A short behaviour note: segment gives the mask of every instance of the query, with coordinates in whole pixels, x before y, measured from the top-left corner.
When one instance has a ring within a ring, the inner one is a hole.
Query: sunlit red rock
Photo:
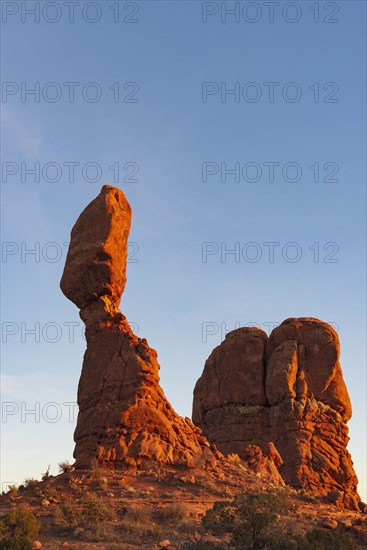
[[[117,307],[126,283],[127,242],[131,219],[131,208],[124,194],[118,189],[104,185],[99,196],[90,203],[79,217],[71,233],[71,241],[61,284],[63,293],[80,308],[80,315],[86,325],[87,347],[78,389],[79,414],[74,437],[76,444],[74,454],[77,466],[88,467],[93,458],[118,465],[138,466],[146,460],[156,460],[162,463],[190,464],[192,460],[203,452],[221,456],[208,442],[191,420],[180,417],[168,402],[159,384],[157,354],[145,340],[134,335],[127,320]]]
[[[273,443],[282,460],[279,470],[286,483],[310,493],[324,496],[338,491],[338,502],[349,508],[358,508],[357,480],[350,455],[346,448],[349,440],[346,422],[351,418],[351,404],[339,362],[340,349],[338,335],[330,325],[314,318],[286,319],[268,338],[258,329],[241,328],[228,334],[223,343],[214,350],[205,365],[203,373],[194,390],[193,421],[203,429],[203,434],[224,453],[237,453],[244,458],[249,445],[257,445],[263,450],[268,443]]]
[[[130,229],[131,219],[131,208],[123,192],[116,188],[105,185],[98,196],[88,205],[80,215],[73,228],[65,266],[60,285],[65,296],[75,303],[79,309],[83,309],[92,304],[100,297],[105,297],[112,303],[118,305],[126,283],[127,241]]]
[[[351,405],[339,362],[339,341],[336,332],[327,324],[313,318],[287,319],[269,337],[257,328],[243,328],[229,333],[223,343],[213,351],[196,386],[194,394],[193,419],[197,426],[189,419],[180,417],[169,404],[159,384],[157,354],[145,340],[134,335],[127,320],[118,307],[126,282],[127,244],[131,220],[131,208],[123,192],[111,186],[104,186],[99,196],[90,203],[79,217],[72,231],[71,240],[61,284],[63,293],[78,306],[86,328],[87,347],[78,389],[79,416],[75,433],[75,455],[77,467],[88,467],[93,458],[118,466],[140,467],[148,460],[185,465],[198,464],[198,459],[212,468],[224,458],[220,452],[238,454],[256,474],[268,481],[286,483],[315,495],[328,495],[329,501],[350,508],[358,508],[357,480],[350,455],[347,450],[348,430],[346,423],[351,418]]]
[[[241,454],[248,468],[257,474],[263,480],[280,485],[284,485],[284,482],[279,472],[279,468],[283,463],[281,458],[273,443],[269,443],[262,449],[256,445],[251,444],[244,448]]]

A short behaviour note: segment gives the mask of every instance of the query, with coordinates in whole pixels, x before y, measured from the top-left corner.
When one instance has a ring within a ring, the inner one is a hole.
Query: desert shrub
[[[227,533],[231,533],[233,529],[234,525],[234,516],[233,503],[228,501],[218,501],[214,503],[213,508],[208,509],[202,520],[203,525],[206,530],[212,533],[217,536]]]
[[[89,467],[91,477],[95,480],[99,480],[102,478],[103,472],[102,468],[101,467],[100,462],[97,458],[93,458],[90,463],[90,469]]]
[[[273,532],[264,538],[264,546],[257,546],[253,547],[247,546],[243,546],[243,548],[263,548],[269,550],[353,550],[354,548],[351,536],[349,533],[342,533],[339,531],[330,531],[323,529],[314,529],[305,535],[290,537],[285,535],[280,532]]]
[[[27,550],[32,547],[31,542],[37,537],[40,527],[40,523],[34,514],[25,507],[14,508],[8,513],[0,518],[0,531],[1,547],[10,550]]]
[[[105,523],[99,523],[97,524],[91,524],[85,527],[79,527],[74,530],[73,534],[76,538],[80,538],[84,541],[93,542],[112,542],[117,540],[115,530],[113,526]]]
[[[276,529],[275,525],[278,518],[278,514],[285,514],[289,508],[288,500],[285,493],[270,493],[258,494],[245,492],[236,496],[232,502],[216,502],[213,507],[207,511],[203,519],[203,524],[204,528],[218,536],[229,533],[231,537],[231,546],[235,549],[244,550],[248,549],[255,550],[261,549],[271,544],[271,539],[276,533]],[[270,527],[273,534],[270,535]]]
[[[84,478],[79,477],[75,475],[72,475],[68,481],[68,485],[71,491],[74,492],[78,493],[82,493],[84,492],[83,487]]]
[[[33,488],[37,486],[39,483],[39,481],[33,478],[26,478],[23,483],[24,488],[27,489]]]
[[[187,541],[191,541],[190,537],[197,535],[198,531],[198,526],[195,518],[195,520],[194,521],[192,517],[186,517],[176,526],[176,527],[179,532],[182,533]]]
[[[68,529],[86,529],[93,525],[97,525],[105,521],[111,520],[115,518],[115,513],[101,500],[94,495],[88,493],[81,501],[79,507],[70,499],[63,502],[54,512],[54,521],[56,525],[65,527]]]
[[[13,538],[9,539],[8,539],[2,542],[1,545],[2,550],[32,550],[32,544],[30,541],[16,537]]]
[[[49,464],[46,470],[42,475],[42,481],[46,481],[51,477],[53,477],[50,474],[50,466]]]
[[[224,547],[222,545],[218,545],[210,541],[206,541],[202,536],[194,534],[196,535],[187,535],[186,540],[181,546],[182,550],[224,550]]]
[[[118,510],[119,519],[118,526],[118,530],[121,538],[122,537],[125,543],[138,544],[143,544],[144,549],[148,543],[156,544],[166,536],[161,526],[157,524],[153,521],[153,514],[150,508],[144,504],[137,504],[127,507],[123,507]]]
[[[184,517],[184,511],[181,505],[172,503],[174,504],[169,506],[165,506],[164,508],[157,509],[154,515],[155,518],[158,523],[167,524],[173,524],[177,525],[181,522]]]
[[[136,504],[130,506],[125,512],[125,517],[130,518],[134,521],[141,524],[146,523],[152,523],[152,514],[150,509],[146,505]]]
[[[188,542],[183,544],[182,549],[185,550],[223,550],[224,548],[223,546],[214,544],[213,542],[207,541],[198,541],[196,542]]]
[[[88,541],[103,541],[114,540],[114,528],[105,522],[115,519],[115,513],[101,500],[94,495],[87,494],[81,501],[80,505],[76,505],[71,499],[65,501],[54,510],[54,524],[72,532],[75,537]]]
[[[242,493],[238,495],[230,502],[216,502],[213,507],[207,511],[202,521],[204,528],[217,536],[230,535],[230,548],[236,550],[350,550],[354,549],[351,533],[338,530],[314,529],[303,535],[288,536],[282,533],[278,522],[279,516],[286,514],[290,507],[286,491],[281,492],[260,494],[250,493]],[[206,550],[206,546],[199,546],[205,541],[198,541],[198,546],[193,545],[184,547],[188,549]]]
[[[157,543],[161,540],[164,535],[162,528],[158,525],[153,525],[152,527],[147,529],[146,534],[148,540],[149,540],[153,543]]]
[[[305,537],[296,537],[297,544],[296,549],[299,550],[353,550],[354,547],[350,533],[342,533],[339,531],[331,531],[323,529],[315,529],[305,534]]]
[[[164,478],[166,474],[166,472],[163,464],[158,460],[150,460],[147,464],[147,473],[153,476],[158,480],[156,481],[161,482]]]
[[[62,474],[62,473],[66,473],[72,470],[72,467],[70,463],[66,460],[64,461],[59,463],[58,465],[59,469],[59,473]]]
[[[81,516],[83,524],[95,524],[99,523],[103,521],[114,519],[115,515],[111,508],[104,503],[94,495],[87,495],[82,502]]]
[[[19,495],[19,490],[17,486],[15,485],[9,485],[8,488],[7,495],[11,500],[15,500]]]
[[[57,503],[61,501],[63,497],[59,490],[55,486],[54,482],[52,479],[42,485],[42,489],[39,490],[39,496],[48,501],[51,503]]]
[[[266,548],[270,550],[297,550],[298,546],[296,540],[288,535],[288,536],[280,532],[274,532],[269,535]],[[328,549],[331,550],[333,549]]]

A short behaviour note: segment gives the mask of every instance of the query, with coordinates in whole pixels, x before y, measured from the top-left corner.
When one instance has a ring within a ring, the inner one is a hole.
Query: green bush
[[[245,492],[236,496],[232,502],[216,502],[213,508],[208,510],[203,519],[203,527],[217,536],[227,533],[231,534],[231,544],[234,549],[244,550],[247,549],[256,550],[261,549],[271,544],[271,538],[269,534],[270,527],[273,527],[278,518],[278,514],[285,514],[289,508],[288,499],[285,493],[270,493],[258,494]]]
[[[353,540],[350,533],[338,530],[314,529],[302,536],[297,535],[293,536],[282,534],[278,520],[280,515],[285,514],[289,509],[288,497],[285,492],[257,494],[245,492],[236,496],[232,502],[216,502],[213,507],[207,511],[202,522],[204,528],[215,536],[230,535],[230,548],[236,550],[354,550]],[[216,546],[201,546],[209,543],[200,540],[197,545],[187,546],[188,549],[209,550]]]
[[[12,550],[27,550],[32,547],[31,543],[38,535],[40,528],[40,523],[33,513],[25,507],[17,507],[19,508],[14,508],[7,514],[0,518],[0,530],[1,548]]]
[[[296,537],[297,545],[297,550],[353,550],[354,547],[350,533],[342,533],[339,531],[331,531],[323,529],[315,529],[305,534],[305,537]]]
[[[183,550],[224,550],[224,546],[219,546],[211,542],[207,541],[195,541],[197,542],[192,542],[184,543],[182,547]]]
[[[17,538],[7,539],[1,542],[1,546],[2,550],[32,550],[32,544],[29,540]]]
[[[93,525],[97,525],[105,521],[114,519],[116,514],[101,500],[92,494],[87,494],[81,501],[78,507],[71,499],[66,501],[57,508],[55,512],[55,523],[70,529],[81,528],[87,528]]]
[[[83,498],[82,504],[81,517],[83,525],[97,524],[107,520],[111,520],[114,519],[115,515],[111,508],[95,496],[96,495],[91,494]]]
[[[207,510],[205,515],[202,520],[203,527],[208,531],[217,536],[226,533],[232,533],[235,521],[235,512],[233,507],[233,503],[228,501],[218,501],[214,503],[213,508]]]

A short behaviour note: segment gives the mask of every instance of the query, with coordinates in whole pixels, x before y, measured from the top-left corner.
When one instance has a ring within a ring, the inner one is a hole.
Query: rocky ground
[[[26,505],[40,520],[41,528],[35,548],[54,550],[60,548],[113,550],[143,548],[148,549],[167,548],[176,549],[191,548],[187,544],[202,540],[224,543],[227,536],[214,537],[203,530],[201,520],[207,509],[212,507],[215,501],[230,500],[239,492],[248,491],[257,493],[285,491],[290,499],[290,511],[279,519],[280,530],[290,535],[297,533],[302,534],[319,527],[329,530],[348,531],[352,534],[355,550],[365,548],[363,532],[367,514],[344,510],[322,502],[319,498],[301,494],[292,489],[278,487],[262,479],[261,474],[249,471],[243,463],[236,459],[222,467],[208,470],[201,464],[189,469],[175,467],[162,469],[155,463],[148,465],[145,471],[113,471],[95,466],[90,470],[74,470],[39,482],[28,480],[26,486],[10,491],[1,497],[0,510],[2,516],[14,507]],[[78,511],[88,507],[89,519],[87,523],[78,519]]]

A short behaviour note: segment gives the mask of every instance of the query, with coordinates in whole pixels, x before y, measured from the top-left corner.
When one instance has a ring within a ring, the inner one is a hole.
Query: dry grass
[[[13,507],[28,504],[42,523],[40,538],[44,548],[59,548],[64,540],[68,541],[70,550],[114,550],[140,548],[147,550],[164,539],[169,539],[174,547],[181,550],[185,542],[195,544],[195,537],[202,535],[201,518],[216,500],[228,500],[240,491],[268,492],[271,488],[251,473],[238,468],[241,464],[234,459],[225,472],[196,468],[167,470],[163,479],[159,480],[155,472],[117,471],[113,472],[105,470],[97,461],[90,470],[70,472],[30,485],[29,489],[21,490],[15,497],[11,492],[1,498],[0,514],[6,513]],[[357,514],[342,511],[332,506],[306,499],[294,492],[289,492],[292,503],[289,522],[302,531],[310,530],[330,516],[340,521]],[[50,503],[46,506],[42,504],[46,496]],[[91,494],[92,498],[91,506],[86,505]],[[108,476],[108,485],[101,478]],[[356,550],[363,547],[356,545]]]

